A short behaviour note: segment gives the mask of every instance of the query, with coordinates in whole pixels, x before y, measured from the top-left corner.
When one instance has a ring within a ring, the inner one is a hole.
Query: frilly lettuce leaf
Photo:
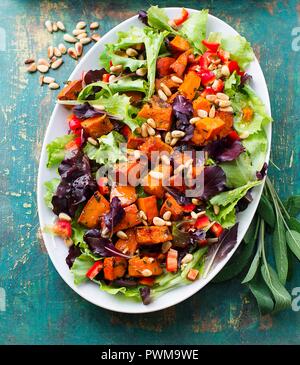
[[[75,285],[78,285],[88,280],[86,276],[86,274],[89,269],[94,263],[95,262],[92,257],[86,254],[81,254],[80,256],[76,258],[71,269],[72,274],[73,272],[74,277],[74,281]]]
[[[265,161],[268,145],[267,137],[265,132],[266,131],[262,130],[254,134],[251,134],[248,138],[243,140],[242,143],[246,149],[251,159],[252,165],[255,171],[260,171],[262,168]]]
[[[114,50],[126,49],[131,46],[137,44],[143,43],[144,41],[144,35],[143,28],[139,27],[131,27],[129,31],[127,32],[118,32],[118,40],[116,43],[112,44]]]
[[[169,20],[169,19],[164,9],[160,8],[157,6],[152,6],[148,9],[147,13],[148,17],[148,24],[153,28],[157,29],[161,31],[166,30],[171,33],[178,33],[168,24]]]
[[[53,207],[52,202],[52,198],[54,194],[56,191],[57,187],[60,182],[60,179],[58,178],[53,178],[53,179],[44,183],[45,189],[46,187],[46,192],[44,196],[44,200],[48,208],[49,207],[51,210]]]
[[[66,135],[59,137],[58,137],[48,144],[46,148],[48,155],[47,168],[53,167],[59,165],[65,157],[66,151],[65,147],[68,143],[74,139],[74,134],[69,134],[71,135]]]

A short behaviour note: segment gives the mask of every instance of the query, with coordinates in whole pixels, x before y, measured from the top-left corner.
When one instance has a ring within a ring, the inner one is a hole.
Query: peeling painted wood
[[[3,0],[0,4],[1,35],[0,62],[2,82],[0,110],[1,135],[0,140],[0,193],[1,199],[0,284],[6,291],[7,301],[6,312],[0,312],[0,344],[79,344],[156,343],[160,344],[253,343],[299,343],[300,313],[287,311],[275,317],[259,317],[255,304],[246,287],[240,285],[238,279],[222,284],[212,284],[181,304],[158,313],[139,315],[129,315],[114,313],[98,308],[86,302],[68,288],[56,272],[40,240],[36,198],[36,181],[39,157],[43,138],[54,103],[56,93],[38,85],[38,75],[27,75],[23,61],[30,56],[40,57],[45,55],[47,46],[60,40],[59,33],[51,35],[44,30],[44,23],[47,19],[62,20],[68,31],[72,30],[77,20],[100,21],[99,33],[103,34],[123,20],[135,14],[137,9],[145,8],[149,5],[139,0],[102,2],[40,1]],[[300,77],[296,70],[300,57],[300,52],[291,51],[291,29],[299,25],[300,9],[297,1],[202,1],[201,6],[210,8],[211,12],[233,26],[250,40],[260,60],[269,88],[274,121],[272,158],[281,170],[280,175],[274,167],[270,167],[270,173],[281,195],[300,192],[299,152],[300,140],[299,130],[300,114],[299,96],[300,90]],[[54,74],[60,82],[64,81],[74,68],[76,61],[70,59]],[[199,1],[178,1],[176,5],[195,8],[199,7]],[[300,286],[300,272],[298,267],[289,288]],[[160,5],[167,5],[167,1],[155,1]],[[280,34],[274,33],[280,28]]]

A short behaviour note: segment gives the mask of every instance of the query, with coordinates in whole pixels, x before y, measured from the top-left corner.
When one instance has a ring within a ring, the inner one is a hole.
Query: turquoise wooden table
[[[44,28],[45,19],[62,20],[70,30],[79,19],[89,21],[100,20],[101,26],[99,33],[103,34],[123,20],[135,14],[138,9],[148,7],[150,2],[138,0],[128,1],[49,1],[1,0],[0,5],[0,61],[1,77],[0,100],[1,109],[0,164],[0,192],[1,196],[0,219],[0,293],[2,300],[0,307],[0,344],[187,344],[247,344],[252,343],[269,344],[286,343],[295,344],[300,342],[300,312],[288,310],[276,316],[259,317],[254,300],[238,279],[222,284],[211,284],[191,298],[176,306],[157,313],[141,315],[125,315],[104,310],[84,301],[67,286],[56,272],[38,235],[39,226],[36,199],[36,183],[41,146],[51,112],[54,106],[56,93],[38,85],[38,75],[28,75],[25,71],[24,60],[30,56],[42,56],[53,38]],[[300,85],[299,67],[300,53],[292,50],[292,29],[298,26],[300,19],[300,5],[295,1],[156,1],[161,6],[208,7],[213,14],[227,22],[250,40],[261,63],[269,89],[274,119],[272,149],[272,157],[281,171],[271,168],[270,173],[282,198],[291,193],[300,193],[299,151],[300,142],[299,125],[300,105],[299,101]],[[56,78],[62,82],[67,79],[77,61],[68,59],[64,66],[56,72]],[[300,287],[300,267],[299,265],[288,288]]]

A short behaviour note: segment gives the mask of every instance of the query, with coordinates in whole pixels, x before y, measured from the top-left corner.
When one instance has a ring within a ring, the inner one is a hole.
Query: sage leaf
[[[272,294],[270,290],[264,281],[262,277],[260,272],[258,272],[253,279],[249,282],[248,286],[250,290],[256,299],[260,313],[263,315],[267,314],[272,312],[274,308],[274,301],[272,297]]]
[[[275,225],[275,215],[273,206],[266,196],[263,194],[261,197],[258,207],[257,211],[258,213],[264,220],[269,226],[273,228]]]
[[[298,232],[299,234],[300,232],[300,221],[297,219],[293,217],[292,216],[288,222],[288,225],[290,229]]]
[[[292,230],[290,230],[286,232],[286,238],[288,245],[290,249],[295,255],[298,259],[299,261],[300,259],[300,233],[296,231]]]
[[[277,274],[273,268],[268,264],[263,264],[261,267],[261,273],[263,278],[265,282],[268,286],[274,298],[275,303],[273,312],[277,312],[288,308],[291,306],[291,296],[282,284]]]
[[[277,271],[280,282],[284,285],[286,281],[288,270],[287,248],[286,243],[285,227],[281,215],[277,215],[277,219],[273,236],[273,248],[276,266]]]
[[[290,215],[294,217],[297,216],[300,212],[300,195],[296,195],[289,197],[286,203],[285,204],[287,210]]]

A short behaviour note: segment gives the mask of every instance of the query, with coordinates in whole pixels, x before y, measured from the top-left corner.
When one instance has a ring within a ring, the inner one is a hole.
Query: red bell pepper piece
[[[228,135],[229,138],[234,141],[239,140],[240,140],[240,138],[237,132],[233,130],[234,131],[231,131]]]
[[[205,86],[206,86],[210,84],[216,79],[216,75],[211,71],[203,71],[201,74],[201,83]]]
[[[195,228],[198,229],[202,229],[207,226],[208,226],[210,222],[208,217],[205,215],[198,217],[194,225]]]
[[[104,264],[103,265],[103,261],[98,261],[94,263],[91,268],[87,271],[86,276],[88,278],[92,280],[96,277],[103,268]]]
[[[190,269],[187,275],[187,279],[189,279],[191,281],[195,281],[197,277],[199,274],[199,270],[195,269]]]
[[[240,68],[237,62],[233,60],[229,61],[227,65],[231,74],[232,73],[235,71],[238,73],[240,72]]]
[[[110,67],[113,66],[113,63],[111,59],[109,62]]]
[[[131,134],[131,130],[126,124],[123,128],[122,126],[121,133],[126,139],[128,139]]]
[[[173,23],[177,26],[178,26],[185,22],[187,19],[189,15],[188,11],[184,8],[183,7],[181,11],[181,15],[180,17],[173,20]]]
[[[212,52],[217,52],[218,49],[220,45],[220,43],[214,42],[209,42],[205,40],[202,40],[202,43],[206,48]]]
[[[220,49],[219,49],[217,53],[218,57],[220,58],[223,63],[225,63],[229,60],[230,56],[230,53],[227,51]]]
[[[100,177],[97,182],[99,190],[102,195],[106,195],[109,194],[108,179],[107,177]]]
[[[199,62],[199,66],[200,64],[201,69],[206,70],[211,62],[211,58],[213,57],[217,57],[217,53],[209,51],[207,51],[200,57]]]
[[[74,115],[73,114],[70,120],[69,119],[69,124],[70,130],[72,130],[74,132],[78,130],[81,130],[82,128],[81,124],[81,120]]]
[[[81,144],[81,137],[76,137],[75,139],[69,142],[65,145],[65,149],[70,150],[80,148]]]
[[[196,205],[191,203],[183,206],[182,207],[183,211],[187,213],[188,213],[194,210],[196,206]]]
[[[103,73],[102,80],[102,81],[108,83],[109,81],[110,74],[105,73],[104,75]]]
[[[141,278],[139,281],[139,284],[142,285],[148,286],[152,287],[154,285],[155,279],[156,278],[148,277],[143,277],[145,278]]]
[[[212,89],[217,93],[218,92],[222,92],[224,88],[224,82],[220,79],[217,80],[216,79],[212,85]]]
[[[68,238],[72,236],[72,231],[71,222],[65,220],[59,219],[58,219],[52,228],[53,233],[63,238]]]
[[[214,223],[210,229],[215,236],[215,237],[219,237],[222,233],[223,232],[223,228],[220,224],[216,222],[217,223]]]
[[[198,246],[201,247],[208,245],[207,244],[207,240],[205,239],[198,241]]]
[[[170,249],[167,254],[166,263],[166,270],[170,272],[177,272],[178,266],[178,251],[173,249]]]
[[[214,94],[216,93],[214,89],[211,87],[206,87],[202,93],[201,92],[201,96],[205,98],[207,94],[208,95]]]

